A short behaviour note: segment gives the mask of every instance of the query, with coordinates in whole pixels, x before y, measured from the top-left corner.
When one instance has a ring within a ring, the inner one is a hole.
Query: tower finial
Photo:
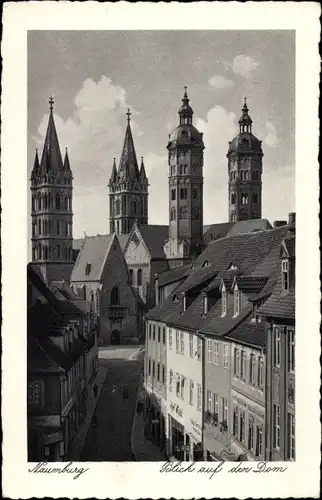
[[[185,84],[184,88],[185,92],[184,93],[184,97],[187,97],[187,87]]]
[[[130,108],[127,108],[127,114],[126,112],[127,118],[128,124],[129,124],[131,119],[131,115]]]
[[[51,114],[53,111],[54,100],[52,96],[51,96],[49,100],[50,110]]]

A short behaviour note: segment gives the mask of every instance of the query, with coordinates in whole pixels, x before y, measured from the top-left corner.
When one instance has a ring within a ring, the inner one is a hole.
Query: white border
[[[318,219],[318,97],[319,59],[318,52],[320,7],[316,2],[267,2],[242,4],[235,2],[202,2],[187,4],[116,3],[76,2],[11,2],[4,4],[2,52],[3,59],[1,160],[2,166],[2,225],[3,371],[2,409],[3,413],[3,494],[11,498],[49,497],[143,498],[244,497],[317,497],[319,492],[320,432],[319,412],[320,346]],[[27,149],[27,30],[51,30],[182,29],[296,29],[296,185],[297,239],[297,332],[296,440],[297,459],[284,474],[230,474],[223,472],[209,479],[198,474],[161,474],[157,463],[92,463],[87,473],[77,480],[65,475],[40,475],[28,474],[26,460],[26,394],[25,382],[26,366],[26,296],[27,230],[26,195],[27,171],[26,167]]]

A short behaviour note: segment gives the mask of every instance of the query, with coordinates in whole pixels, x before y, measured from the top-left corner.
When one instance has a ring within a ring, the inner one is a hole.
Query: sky
[[[132,114],[132,129],[138,160],[143,156],[149,181],[149,224],[168,224],[168,188],[167,143],[168,135],[179,123],[178,111],[186,84],[194,116],[194,124],[204,135],[204,224],[228,221],[228,176],[227,159],[228,143],[237,133],[237,125],[245,95],[253,122],[253,132],[263,143],[263,184],[262,217],[272,221],[287,218],[289,212],[295,211],[295,40],[294,31],[155,31],[28,31],[28,175],[32,168],[36,148],[42,151],[47,126],[50,95],[55,99],[54,114],[62,154],[67,146],[74,179],[73,201],[74,215],[74,237],[107,233],[109,229],[109,207],[108,184],[114,156],[119,161],[126,128],[126,108],[130,106]]]

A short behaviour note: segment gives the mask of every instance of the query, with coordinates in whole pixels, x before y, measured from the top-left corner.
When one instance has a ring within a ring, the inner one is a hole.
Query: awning
[[[255,461],[256,459],[255,457],[250,451],[246,449],[242,443],[241,443],[236,439],[235,439],[229,443],[229,445],[224,448],[221,453],[221,456],[223,460],[232,461]],[[232,452],[228,451],[228,448],[232,448]]]

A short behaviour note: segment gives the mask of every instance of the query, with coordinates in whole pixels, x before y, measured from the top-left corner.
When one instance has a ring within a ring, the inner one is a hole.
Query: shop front
[[[201,422],[187,416],[186,420],[184,420],[183,415],[184,409],[174,403],[170,403],[168,418],[168,428],[167,432],[168,438],[168,455],[172,460],[185,461],[203,461],[202,431]]]

